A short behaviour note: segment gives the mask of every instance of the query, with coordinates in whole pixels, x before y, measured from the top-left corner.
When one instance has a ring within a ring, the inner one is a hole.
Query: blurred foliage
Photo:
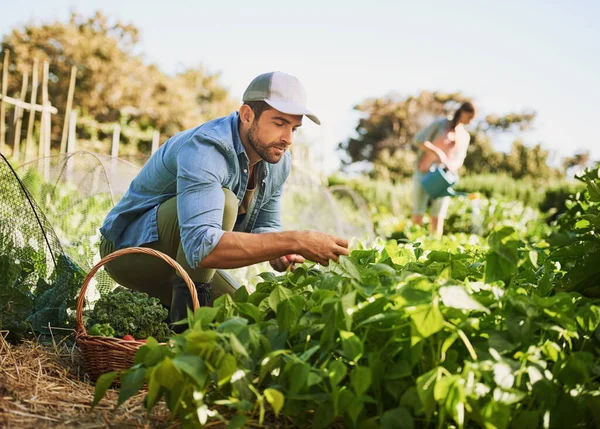
[[[72,65],[77,67],[77,75],[73,106],[77,107],[85,125],[80,132],[83,139],[89,139],[106,137],[109,142],[113,123],[119,122],[122,130],[121,136],[122,142],[136,144],[140,139],[140,133],[150,130],[149,137],[155,128],[164,136],[170,136],[181,130],[195,126],[207,120],[227,114],[235,107],[225,88],[219,83],[220,73],[210,73],[202,66],[181,71],[174,76],[167,75],[152,64],[148,64],[139,53],[138,39],[139,31],[134,25],[111,19],[99,11],[89,18],[73,12],[68,22],[57,21],[40,25],[26,24],[5,35],[1,44],[2,50],[10,50],[9,85],[8,95],[16,96],[20,90],[22,73],[28,72],[31,77],[34,58],[40,61],[39,77],[41,82],[43,61],[49,61],[49,98],[59,113],[53,116],[53,144],[58,144],[63,127],[71,69]],[[102,124],[110,123],[109,129],[102,129],[100,125],[91,128],[93,123]],[[41,98],[41,85],[38,94],[38,104]],[[101,135],[89,136],[95,133],[98,128]]]
[[[517,180],[506,173],[499,174],[471,174],[462,178],[454,188],[458,191],[477,194],[488,199],[497,199],[522,203],[529,207],[538,209],[546,215],[548,220],[552,220],[566,210],[565,203],[569,196],[583,190],[584,186],[580,182],[561,178],[556,178],[549,180],[542,180],[527,176]],[[328,186],[345,185],[359,193],[367,202],[374,212],[381,213],[389,213],[396,216],[407,216],[411,213],[412,201],[412,184],[410,179],[404,179],[395,183],[386,180],[374,179],[365,176],[353,177],[348,177],[338,173],[328,176]]]
[[[423,91],[415,96],[402,96],[394,94],[381,98],[367,99],[353,108],[363,114],[356,127],[357,136],[340,143],[337,148],[343,157],[342,161],[344,167],[360,162],[367,162],[371,169],[367,172],[371,177],[386,180],[399,181],[413,174],[416,157],[416,148],[412,142],[417,132],[439,117],[451,115],[467,98],[459,92],[447,94],[447,93]],[[493,139],[502,134],[514,134],[529,128],[535,117],[535,112],[525,111],[520,113],[513,112],[503,115],[489,115],[476,121],[471,137],[471,143],[463,170],[476,174],[481,173],[504,172],[516,178],[531,176],[545,179],[560,176],[562,172],[547,166],[548,153],[538,145],[532,148],[517,140],[513,143],[511,151],[507,154],[494,150]]]

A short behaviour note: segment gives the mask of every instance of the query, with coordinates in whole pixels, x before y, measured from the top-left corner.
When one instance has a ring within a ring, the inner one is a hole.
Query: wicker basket
[[[136,352],[144,343],[137,341],[129,341],[117,338],[100,336],[92,336],[88,335],[83,323],[83,309],[86,291],[89,283],[97,271],[105,264],[123,255],[135,253],[143,253],[155,256],[162,259],[178,271],[186,283],[191,293],[194,311],[199,307],[197,293],[193,282],[185,271],[175,260],[161,252],[152,249],[139,247],[133,247],[115,251],[102,259],[92,268],[84,280],[80,291],[76,309],[77,327],[76,342],[81,354],[86,372],[94,380],[104,373],[117,370],[125,370],[133,365]]]

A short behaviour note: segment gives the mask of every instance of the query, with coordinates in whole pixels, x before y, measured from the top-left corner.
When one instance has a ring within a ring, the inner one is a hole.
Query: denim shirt
[[[108,214],[100,230],[104,238],[112,242],[116,249],[141,245],[158,241],[157,213],[159,205],[177,195],[177,207],[182,245],[188,262],[193,269],[215,248],[224,233],[222,223],[225,199],[222,187],[231,190],[237,197],[240,205],[245,194],[249,177],[249,160],[241,141],[238,128],[239,114],[235,112],[228,116],[210,121],[198,127],[178,133],[162,145],[150,158],[133,180],[124,196]],[[253,233],[276,232],[281,230],[280,202],[284,183],[291,170],[291,155],[286,151],[280,162],[274,165],[261,160],[254,168],[257,179],[257,190],[245,216],[240,222],[236,223],[234,230]]]

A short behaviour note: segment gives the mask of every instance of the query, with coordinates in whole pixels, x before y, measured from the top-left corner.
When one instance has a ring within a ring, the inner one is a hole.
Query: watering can
[[[462,196],[467,195],[467,193],[454,191],[453,187],[458,181],[458,175],[450,171],[442,164],[433,164],[430,168],[429,172],[422,178],[421,183],[427,193],[433,198],[438,198],[448,196]]]

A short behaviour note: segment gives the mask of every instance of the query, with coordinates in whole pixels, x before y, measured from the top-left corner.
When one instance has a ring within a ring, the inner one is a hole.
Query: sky
[[[580,150],[590,150],[595,159],[600,159],[599,133],[594,125],[600,113],[600,2],[593,0],[451,1],[306,0],[302,2],[280,1],[198,0],[194,1],[118,0],[0,0],[0,36],[27,23],[41,23],[67,19],[72,10],[89,16],[98,9],[110,17],[135,24],[141,31],[140,49],[146,60],[171,74],[189,67],[202,65],[211,72],[221,72],[221,83],[239,101],[244,90],[255,76],[266,71],[279,70],[298,76],[308,91],[308,107],[321,118],[321,127],[304,120],[301,138],[309,142],[321,168],[331,171],[339,166],[337,144],[353,135],[359,117],[352,107],[367,98],[384,96],[392,92],[405,95],[416,94],[422,90],[459,91],[473,98],[481,115],[533,109],[537,112],[534,128],[521,136],[528,145],[540,143],[557,159]],[[506,142],[498,141],[497,150],[507,150]]]

